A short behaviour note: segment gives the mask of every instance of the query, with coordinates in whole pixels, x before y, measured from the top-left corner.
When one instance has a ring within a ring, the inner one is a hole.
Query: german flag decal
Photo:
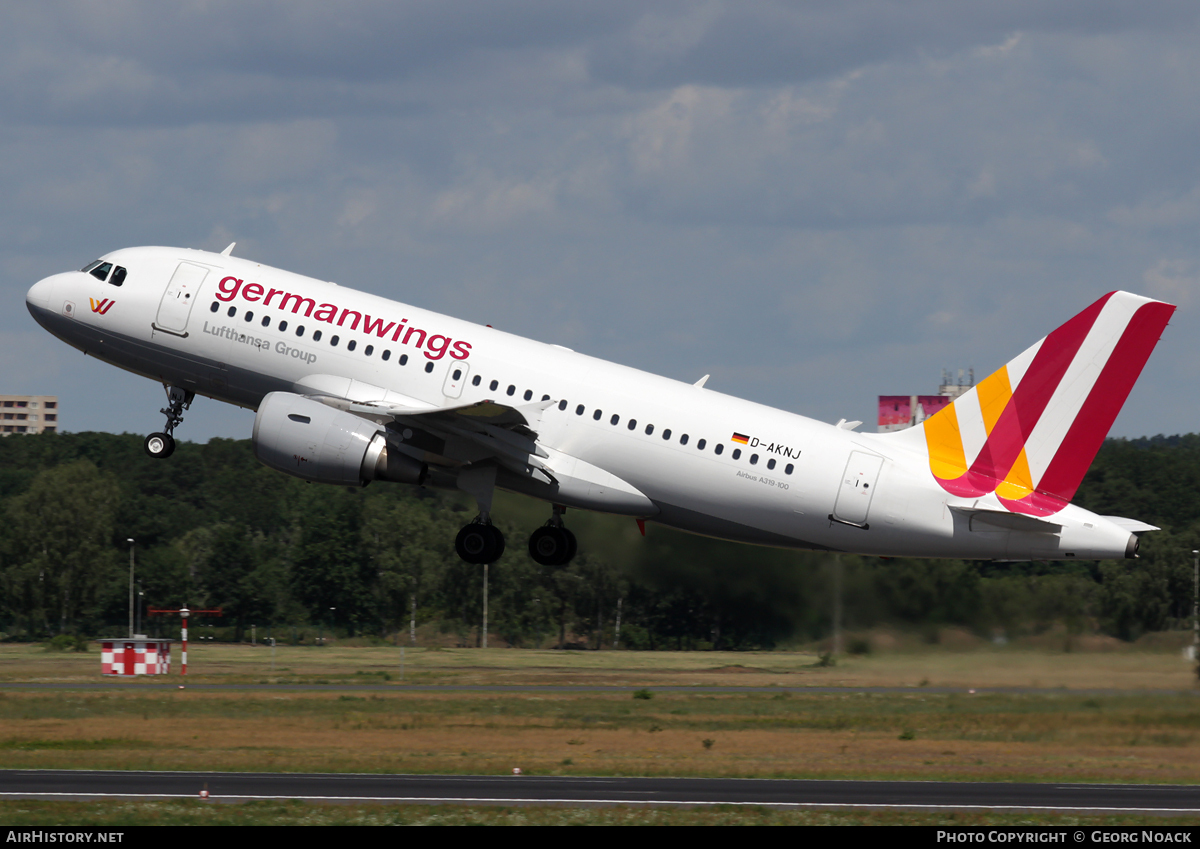
[[[738,443],[743,444],[747,444],[749,440],[749,437],[740,433],[734,432],[731,438],[732,441]]]

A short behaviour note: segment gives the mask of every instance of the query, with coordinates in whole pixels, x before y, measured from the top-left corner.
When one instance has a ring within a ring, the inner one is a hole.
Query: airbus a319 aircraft
[[[542,565],[564,565],[576,554],[576,540],[562,520],[566,507],[602,511],[718,538],[769,546],[881,555],[1008,560],[1136,557],[1139,534],[1156,528],[1136,520],[1098,515],[1069,503],[1175,307],[1121,291],[1105,295],[920,425],[894,434],[857,433],[854,423],[827,424],[707,389],[704,378],[690,385],[233,256],[232,245],[220,254],[162,246],[118,250],[75,271],[47,277],[29,288],[27,307],[41,326],[84,353],[164,384],[168,398],[164,431],[146,437],[146,452],[167,459],[174,449],[173,433],[196,394],[257,410],[252,440],[258,460],[275,469],[314,482],[358,486],[377,480],[458,489],[474,496],[480,513],[457,534],[456,551],[469,563],[493,562],[506,545],[491,516],[495,488],[532,496],[550,504],[549,521],[529,537],[530,556]]]

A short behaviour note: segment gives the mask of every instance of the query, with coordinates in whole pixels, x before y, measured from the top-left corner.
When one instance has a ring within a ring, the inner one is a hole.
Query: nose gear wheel
[[[189,408],[195,396],[193,392],[173,386],[164,385],[168,399],[168,406],[160,410],[167,418],[165,432],[153,433],[146,437],[143,447],[149,456],[158,459],[164,459],[172,455],[176,447],[172,432],[183,420],[183,412]]]

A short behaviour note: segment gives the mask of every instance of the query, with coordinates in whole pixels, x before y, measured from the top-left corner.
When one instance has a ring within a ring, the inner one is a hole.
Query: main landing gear
[[[456,551],[461,559],[470,564],[479,565],[496,562],[505,552],[505,538],[498,528],[492,525],[487,517],[482,515],[461,529],[455,540]],[[572,560],[577,551],[577,542],[574,534],[563,525],[557,509],[555,515],[546,525],[534,531],[529,540],[529,554],[534,561],[543,566],[564,566]]]
[[[493,563],[501,557],[505,549],[505,540],[503,534],[491,524],[484,514],[482,516],[461,529],[456,538],[455,543],[456,550],[461,559],[470,564],[479,565]]]
[[[577,553],[577,542],[573,533],[564,526],[562,518],[563,508],[555,504],[552,518],[543,526],[532,533],[529,542],[529,552],[532,559],[539,564],[545,566],[565,566]]]
[[[172,436],[174,428],[183,421],[183,412],[189,408],[194,398],[194,393],[174,386],[164,385],[168,398],[168,406],[159,411],[167,417],[165,432],[151,434],[145,438],[144,449],[151,458],[164,459],[172,455],[175,449],[175,441]]]
[[[480,464],[463,470],[459,473],[456,484],[459,489],[475,497],[479,510],[477,518],[460,530],[455,540],[456,550],[461,559],[470,564],[479,565],[492,563],[499,559],[505,550],[505,541],[501,532],[491,524],[490,516],[496,476],[496,466]],[[575,537],[563,524],[562,515],[566,508],[554,504],[552,518],[530,536],[529,553],[533,560],[542,566],[565,566],[576,555],[577,545]]]

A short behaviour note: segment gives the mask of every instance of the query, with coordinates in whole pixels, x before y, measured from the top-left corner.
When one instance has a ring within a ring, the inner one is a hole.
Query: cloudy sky
[[[862,418],[873,431],[876,394],[934,393],[942,370],[973,367],[981,378],[1107,291],[1121,287],[1181,306],[1112,432],[1117,436],[1194,432],[1200,356],[1200,5],[1193,2],[846,0],[811,2],[260,2],[108,2],[6,4],[0,12],[0,296],[4,391],[60,395],[64,429],[147,432],[161,428],[162,388],[80,355],[37,328],[22,301],[30,283],[124,245],[165,244],[220,250],[236,239],[236,254],[689,381],[711,372],[710,387],[829,421]],[[201,398],[178,434],[187,439],[249,435],[253,415]]]

